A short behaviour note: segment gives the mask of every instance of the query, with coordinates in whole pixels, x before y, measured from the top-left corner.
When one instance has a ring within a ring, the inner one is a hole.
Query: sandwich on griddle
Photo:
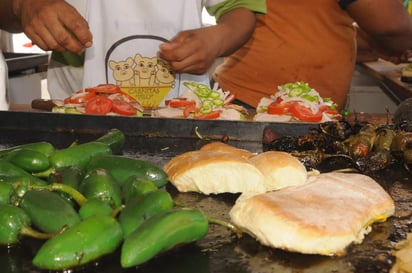
[[[395,209],[393,200],[389,195],[378,183],[368,176],[360,174],[330,173],[309,176],[305,184],[251,196],[244,194],[240,196],[229,213],[234,224],[255,238],[264,245],[289,251],[309,254],[332,255],[342,255],[350,244],[362,242],[366,234],[371,231],[371,225],[377,221],[384,221],[393,214]]]

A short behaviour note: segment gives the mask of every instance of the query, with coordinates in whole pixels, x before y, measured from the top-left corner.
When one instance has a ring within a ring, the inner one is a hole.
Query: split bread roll
[[[305,167],[299,160],[288,153],[279,151],[267,151],[250,158],[251,163],[257,167],[261,171],[265,177],[265,186],[268,191],[276,190],[291,186],[301,185],[306,183],[307,177],[307,172]]]
[[[216,141],[217,142],[213,142],[206,144],[199,149],[202,151],[213,151],[231,154],[239,156],[245,158],[249,158],[255,155],[251,152],[245,149],[241,149],[225,143]]]
[[[261,193],[266,191],[265,184],[265,178],[261,172],[245,158],[232,154],[213,151],[202,151],[198,150],[184,153],[171,159],[163,168],[168,175],[170,182],[181,192],[198,192],[206,194],[231,193],[250,192]]]
[[[233,223],[265,245],[290,251],[308,254],[333,255],[343,255],[347,246],[353,243],[361,243],[365,235],[371,231],[371,223],[378,221],[384,221],[393,214],[395,209],[393,200],[385,190],[375,181],[371,178],[361,174],[325,173],[314,176],[309,176],[307,183],[300,186],[290,187],[280,190],[251,196],[241,195],[230,212],[230,216]]]
[[[261,193],[290,186],[299,185],[305,183],[307,176],[306,168],[299,160],[286,152],[274,151],[269,151],[256,155],[246,150],[242,149],[220,142],[214,142],[205,145],[198,151],[188,152],[177,156],[170,160],[164,167],[165,172],[167,173],[170,181],[180,192],[199,192],[205,194],[234,193]]]
[[[399,248],[395,253],[396,260],[395,264],[391,268],[389,273],[412,273],[412,233],[408,233],[407,235],[407,239],[406,240],[399,243],[396,247]]]

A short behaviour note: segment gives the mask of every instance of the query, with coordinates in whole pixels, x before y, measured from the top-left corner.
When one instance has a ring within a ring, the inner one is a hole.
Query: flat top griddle
[[[142,266],[126,270],[119,266],[119,253],[115,253],[83,268],[75,270],[75,272],[98,273],[121,273],[125,272],[146,273],[237,273],[313,272],[372,273],[388,272],[394,262],[393,250],[396,243],[406,238],[406,233],[411,232],[412,196],[412,186],[411,175],[401,166],[394,166],[371,175],[392,195],[396,204],[396,216],[383,223],[373,224],[373,231],[367,235],[362,244],[349,246],[346,256],[338,257],[329,257],[292,253],[263,246],[247,235],[237,238],[226,229],[220,226],[211,226],[207,237],[195,244],[184,246],[155,258]],[[60,114],[24,112],[0,112],[0,148],[42,140],[49,141],[58,148],[66,147],[74,141],[84,142],[92,140],[113,128],[119,128],[127,135],[123,154],[146,160],[162,166],[174,156],[187,151],[195,150],[210,141],[228,138],[229,144],[255,152],[262,152],[261,140],[263,129],[267,126],[284,135],[294,135],[305,134],[315,124],[292,124],[225,121],[204,121],[172,119],[85,116]],[[183,202],[187,205],[200,208],[207,214],[229,220],[228,212],[239,195],[233,194],[226,194],[206,196],[194,193],[179,193],[172,185],[166,187],[175,199]],[[37,240],[25,239],[20,246],[9,248],[0,247],[1,273],[22,272],[40,273],[31,264],[31,259],[40,245]],[[199,134],[204,138],[199,140]]]

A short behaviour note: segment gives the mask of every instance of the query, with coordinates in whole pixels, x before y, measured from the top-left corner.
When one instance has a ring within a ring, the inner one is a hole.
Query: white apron
[[[8,98],[8,92],[7,94],[8,88],[8,68],[2,52],[0,50],[0,110],[7,110],[9,109]]]
[[[118,1],[108,0],[89,0],[85,16],[88,21],[93,37],[93,46],[86,50],[84,70],[83,87],[89,87],[104,83],[113,83],[118,85],[126,92],[136,98],[145,106],[155,106],[166,99],[179,96],[186,88],[181,85],[185,81],[194,81],[209,84],[209,78],[207,74],[203,75],[177,74],[170,70],[167,63],[156,57],[159,49],[159,45],[171,39],[180,31],[201,27],[202,0],[122,0]]]

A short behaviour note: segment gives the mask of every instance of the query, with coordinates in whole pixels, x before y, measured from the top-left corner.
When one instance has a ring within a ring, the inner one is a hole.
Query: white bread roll
[[[199,149],[202,151],[214,151],[218,152],[227,153],[239,156],[245,158],[249,158],[255,155],[251,152],[245,149],[238,148],[225,143],[216,141],[217,142],[213,142],[206,144]]]
[[[327,255],[341,255],[345,253],[346,247],[352,243],[360,243],[364,237],[371,229],[371,224],[376,221],[384,221],[394,213],[394,202],[381,186],[370,177],[360,174],[326,173],[315,176],[309,176],[308,182],[300,186],[290,187],[280,190],[252,196],[241,195],[230,212],[230,216],[234,224],[254,237],[263,244],[272,247],[300,253]]]
[[[268,151],[259,154],[253,157],[249,158],[250,162],[253,164],[262,172],[266,179],[265,184],[267,191],[275,190],[291,186],[301,185],[305,183],[307,179],[307,172],[305,166],[295,157],[288,153],[279,151]]]
[[[202,151],[198,150],[184,153],[171,159],[163,168],[168,175],[170,182],[181,192],[199,192],[205,194],[234,193],[248,192],[259,193],[265,192],[265,179],[262,173],[246,159],[237,155],[213,151]]]

